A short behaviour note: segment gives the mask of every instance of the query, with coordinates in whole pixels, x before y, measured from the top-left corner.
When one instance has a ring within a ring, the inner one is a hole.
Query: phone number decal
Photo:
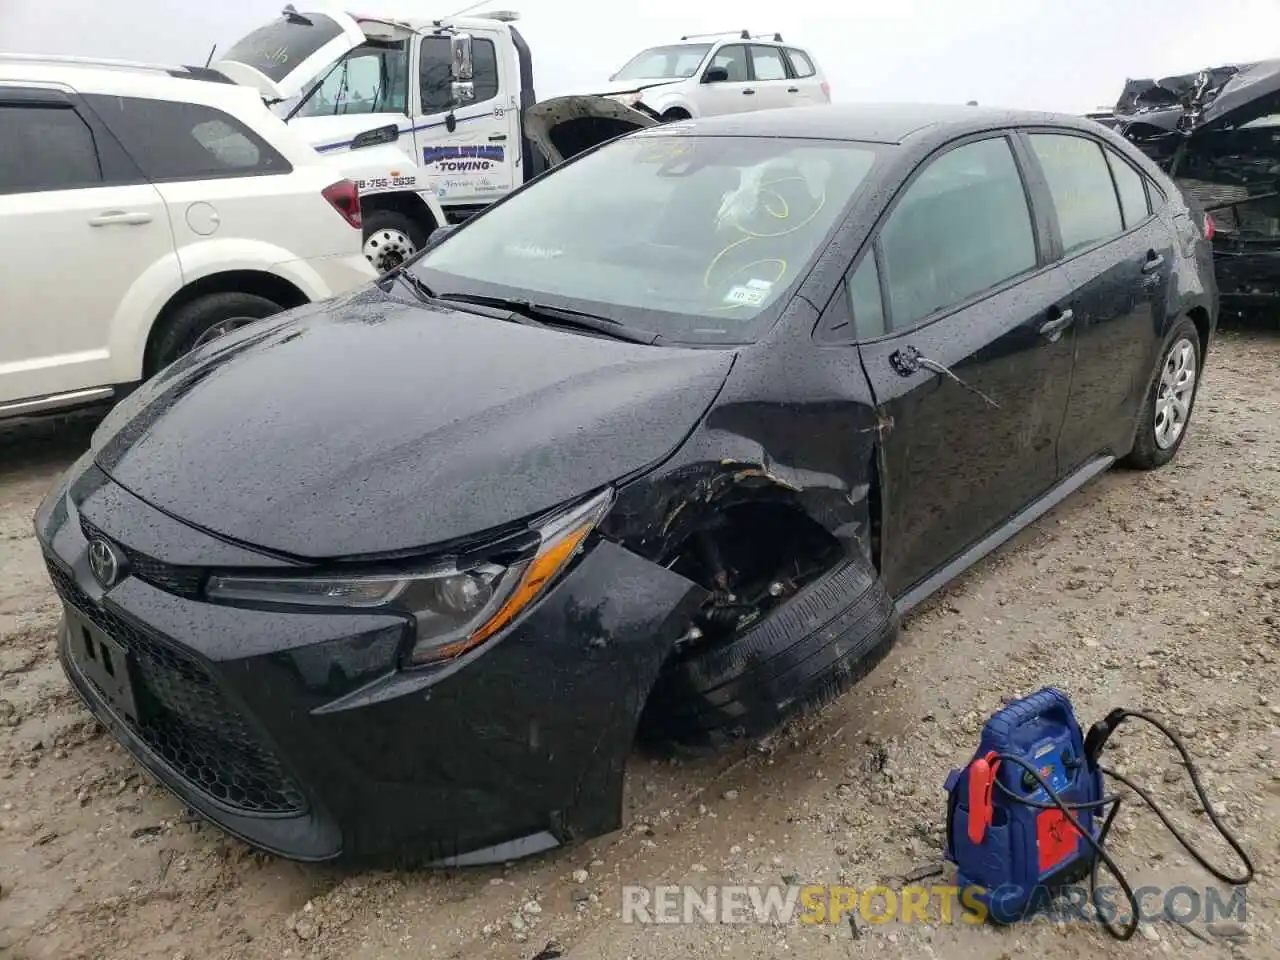
[[[357,187],[360,192],[411,187],[416,186],[417,180],[416,176],[391,176],[357,180]]]

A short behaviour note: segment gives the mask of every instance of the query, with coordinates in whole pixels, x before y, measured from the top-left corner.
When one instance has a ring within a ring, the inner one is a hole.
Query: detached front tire
[[[1175,325],[1163,349],[1161,360],[1150,381],[1138,419],[1133,449],[1123,462],[1125,466],[1142,470],[1152,470],[1163,466],[1174,458],[1186,436],[1199,386],[1201,370],[1201,346],[1197,329],[1189,318],[1183,317]]]
[[[191,351],[216,338],[255,321],[274,315],[284,309],[282,305],[259,295],[240,292],[221,292],[199,296],[175,310],[165,322],[159,337],[154,344],[148,364],[148,374],[156,372]]]
[[[839,696],[865,675],[885,656],[898,634],[898,621],[894,605],[870,564],[861,558],[845,561],[728,642],[677,654],[660,675],[641,719],[640,734],[646,741],[674,743],[696,749],[719,749],[737,738],[762,736],[789,720],[813,711]]]

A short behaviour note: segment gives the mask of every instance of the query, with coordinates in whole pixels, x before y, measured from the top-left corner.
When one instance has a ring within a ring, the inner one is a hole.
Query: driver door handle
[[[754,89],[747,88],[742,91],[743,95],[752,95],[755,93]]]
[[[153,218],[151,214],[144,212],[133,212],[114,210],[104,212],[94,217],[90,218],[88,222],[90,226],[95,227],[114,225],[143,225],[151,222]]]
[[[797,93],[799,92],[799,88],[797,87],[789,87],[788,90],[789,93]]]

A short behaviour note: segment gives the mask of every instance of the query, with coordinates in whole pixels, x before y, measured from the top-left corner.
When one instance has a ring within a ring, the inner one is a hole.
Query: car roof
[[[821,105],[807,108],[792,107],[706,117],[678,122],[681,132],[726,136],[792,137],[900,144],[913,140],[948,140],[966,133],[1001,127],[1042,125],[1067,127],[1095,133],[1101,125],[1086,118],[1064,114],[958,105],[901,103]]]

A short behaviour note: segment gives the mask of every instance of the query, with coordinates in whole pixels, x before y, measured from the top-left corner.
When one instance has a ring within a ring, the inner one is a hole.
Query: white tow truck
[[[653,115],[630,107],[613,96],[574,96],[536,102],[530,48],[513,24],[516,14],[502,11],[468,17],[404,20],[330,12],[301,12],[289,5],[277,19],[241,38],[210,66],[231,80],[257,89],[274,111],[360,188],[366,255],[379,271],[390,269],[422,247],[435,229],[459,222],[556,163],[603,140],[658,121]]]

